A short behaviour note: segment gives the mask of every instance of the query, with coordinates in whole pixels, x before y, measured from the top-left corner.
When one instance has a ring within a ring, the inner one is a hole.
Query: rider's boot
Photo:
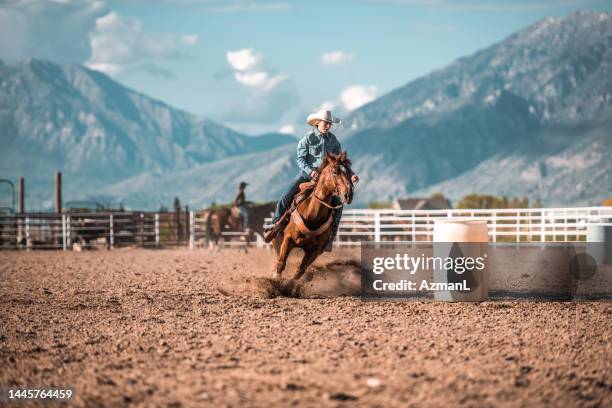
[[[264,227],[263,235],[264,241],[267,243],[271,242],[281,230],[280,225],[276,225],[279,223],[279,220],[274,220],[274,221],[265,228]]]

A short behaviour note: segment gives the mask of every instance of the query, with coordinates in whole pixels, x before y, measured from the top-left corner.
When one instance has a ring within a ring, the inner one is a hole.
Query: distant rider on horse
[[[249,184],[243,181],[239,185],[239,190],[235,198],[233,205],[239,209],[244,221],[243,226],[244,230],[248,229],[249,225],[249,210],[247,206],[247,202],[245,196],[245,188]]]
[[[278,202],[272,224],[276,224],[285,212],[291,205],[293,198],[298,191],[301,183],[312,181],[316,182],[319,176],[317,170],[321,163],[326,153],[332,153],[337,155],[341,153],[341,147],[340,143],[334,134],[329,131],[334,123],[340,123],[340,119],[333,117],[331,111],[327,110],[323,110],[309,115],[306,122],[314,128],[298,142],[297,149],[297,162],[300,172]],[[327,252],[331,251],[333,240],[337,232],[342,214],[342,207],[333,211],[333,230],[325,249]],[[334,197],[331,205],[337,205],[341,204],[339,197]],[[353,174],[351,178],[352,184],[357,183],[359,179],[357,175]]]

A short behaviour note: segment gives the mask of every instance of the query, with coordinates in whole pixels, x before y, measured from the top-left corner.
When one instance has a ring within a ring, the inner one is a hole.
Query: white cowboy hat
[[[333,123],[337,124],[342,121],[338,118],[332,116],[331,110],[323,110],[315,113],[311,114],[307,117],[307,123],[312,126],[316,126],[316,123],[322,120],[329,123]]]

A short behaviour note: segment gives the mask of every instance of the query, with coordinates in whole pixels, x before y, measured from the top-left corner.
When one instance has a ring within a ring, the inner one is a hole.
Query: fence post
[[[552,214],[552,241],[555,242],[556,242],[556,225],[557,217],[555,212],[553,209]]]
[[[527,229],[528,229],[527,233],[528,233],[527,237],[527,241],[530,242],[534,241],[533,240],[532,233],[532,221],[533,211],[532,209],[528,209],[527,212],[528,221],[528,225]]]
[[[66,230],[67,244],[70,249],[71,247],[71,241],[72,243],[71,236],[71,217],[69,214],[66,219]]]
[[[520,210],[517,210],[516,217],[516,241],[517,243],[520,242]]]
[[[65,252],[67,248],[66,231],[66,215],[62,214],[62,237],[63,249]]]
[[[25,218],[25,227],[26,249],[29,250],[29,244],[30,236],[29,231],[30,233],[29,226],[29,218],[27,215]]]
[[[194,249],[195,245],[195,216],[194,211],[190,211],[189,214],[189,223],[190,227],[189,242],[190,249]]]
[[[114,230],[113,219],[113,215],[111,212],[109,219],[110,217],[110,249],[113,249],[114,245]]]
[[[160,241],[159,219],[159,215],[157,212],[155,215],[155,239],[156,247],[159,247]]]
[[[380,242],[381,235],[380,234],[380,213],[381,212],[377,211],[374,213],[375,229],[375,236],[374,238],[375,242]]]
[[[139,233],[140,237],[140,244],[142,248],[146,247],[145,242],[145,235],[144,228],[145,220],[144,213],[140,213]]]
[[[544,209],[541,209],[541,221],[540,219],[541,224],[540,227],[541,231],[541,238],[540,242],[546,242],[545,231],[545,214]]]
[[[492,215],[492,222],[493,238],[493,242],[496,242],[497,231],[496,218],[496,212],[493,212]]]
[[[564,241],[567,242],[568,240],[568,231],[567,227],[568,219],[568,211],[566,208],[564,211]]]
[[[412,220],[412,224],[411,222],[412,230],[412,241],[415,242],[416,240],[416,229],[415,225],[416,219],[415,214],[413,211],[411,216]]]

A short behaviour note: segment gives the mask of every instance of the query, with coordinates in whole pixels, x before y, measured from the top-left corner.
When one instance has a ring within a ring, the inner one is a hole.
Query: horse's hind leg
[[[299,266],[298,270],[293,279],[297,281],[298,280],[302,277],[308,267],[316,259],[318,255],[318,251],[316,250],[310,250],[306,251],[305,249],[305,253],[303,258]]]

